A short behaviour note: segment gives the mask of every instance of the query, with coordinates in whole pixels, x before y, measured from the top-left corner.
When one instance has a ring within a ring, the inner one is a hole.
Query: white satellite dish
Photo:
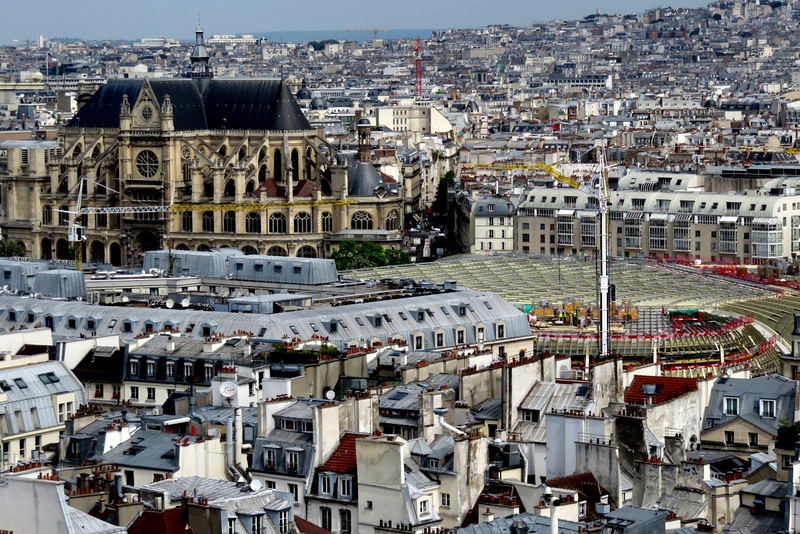
[[[185,298],[181,300],[181,303],[180,303],[183,308],[187,308],[190,304],[190,302],[189,298]]]
[[[175,304],[173,300],[171,299],[167,299],[165,304],[168,309],[172,309],[173,308]]]
[[[325,394],[326,399],[329,400],[334,400],[335,396],[335,392],[332,390],[328,390]]]
[[[225,381],[219,386],[219,390],[221,395],[226,398],[232,398],[236,394],[237,388],[236,384],[230,381]]]
[[[257,492],[258,491],[262,488],[262,484],[260,480],[257,479],[253,479],[250,484],[250,488],[253,492]]]

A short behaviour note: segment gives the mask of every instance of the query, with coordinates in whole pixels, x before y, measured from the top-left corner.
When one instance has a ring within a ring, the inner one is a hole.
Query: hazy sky
[[[0,0],[0,43],[8,44],[15,40],[35,39],[39,34],[47,37],[76,37],[84,39],[134,39],[163,36],[186,40],[191,38],[199,16],[207,34],[229,33],[234,34],[288,30],[340,30],[348,28],[379,28],[402,29],[429,28],[466,28],[501,23],[523,26],[534,20],[577,19],[600,10],[604,13],[637,13],[656,6],[697,7],[708,3],[700,0],[670,0],[666,2],[651,0],[568,0],[560,1],[522,0],[408,0],[401,1],[371,0],[288,0],[137,0],[126,2],[114,0],[39,0],[32,2],[17,0]]]

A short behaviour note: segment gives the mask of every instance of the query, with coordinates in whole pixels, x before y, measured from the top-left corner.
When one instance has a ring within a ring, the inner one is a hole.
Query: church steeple
[[[214,77],[209,65],[210,56],[204,44],[204,31],[199,22],[195,31],[196,37],[196,41],[190,58],[191,62],[191,70],[185,74],[190,78],[209,78]]]

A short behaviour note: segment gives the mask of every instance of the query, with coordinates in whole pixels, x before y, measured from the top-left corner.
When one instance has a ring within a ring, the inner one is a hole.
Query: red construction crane
[[[419,96],[422,94],[422,54],[421,56],[422,47],[420,38],[418,35],[416,45],[414,46],[414,50],[416,55],[415,70],[415,94]]]

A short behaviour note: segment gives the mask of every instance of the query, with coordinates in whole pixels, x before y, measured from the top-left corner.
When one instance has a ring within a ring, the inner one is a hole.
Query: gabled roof
[[[333,452],[326,462],[318,468],[322,471],[329,471],[348,474],[355,474],[357,469],[356,454],[356,439],[364,438],[367,434],[347,432],[341,437],[339,446]]]
[[[669,401],[691,391],[697,391],[697,384],[695,379],[689,378],[655,376],[635,375],[633,381],[630,386],[626,389],[624,398],[626,403],[641,404],[646,404],[650,402],[653,404],[661,404]]]

